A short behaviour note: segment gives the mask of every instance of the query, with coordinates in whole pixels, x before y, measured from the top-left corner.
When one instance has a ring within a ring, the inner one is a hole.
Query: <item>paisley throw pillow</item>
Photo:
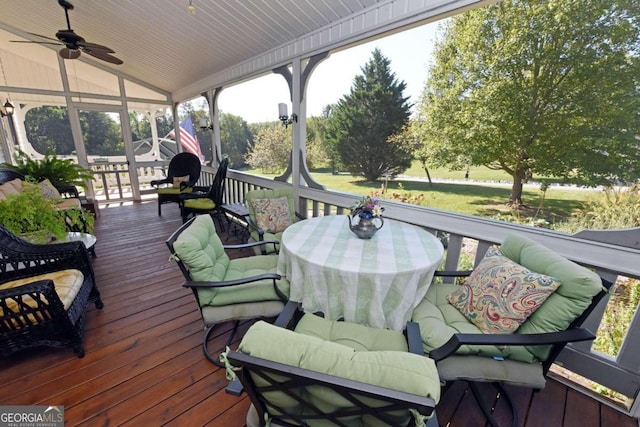
[[[273,233],[284,231],[291,223],[289,211],[289,206],[287,197],[283,196],[278,198],[260,199],[255,199],[251,201],[255,214],[257,225],[266,232]]]
[[[558,279],[531,271],[516,263],[503,255],[497,247],[491,247],[483,259],[470,275],[464,285],[447,296],[449,302],[474,324],[485,333],[500,334],[506,334],[514,332],[562,283]]]

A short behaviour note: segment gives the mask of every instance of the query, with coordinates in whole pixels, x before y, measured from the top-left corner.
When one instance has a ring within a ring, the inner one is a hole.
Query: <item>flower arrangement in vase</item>
[[[384,208],[380,206],[379,201],[369,196],[364,196],[351,207],[351,213],[348,217],[350,230],[358,237],[362,239],[371,239],[380,228],[384,225],[384,221],[382,215]],[[356,216],[360,219],[356,223],[352,222],[352,218],[355,218]],[[376,218],[380,221],[380,225],[378,226],[373,222]]]

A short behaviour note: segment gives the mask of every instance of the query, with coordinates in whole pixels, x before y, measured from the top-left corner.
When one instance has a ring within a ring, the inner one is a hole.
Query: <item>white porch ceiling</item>
[[[96,61],[107,67],[116,69],[127,75],[172,93],[187,86],[335,22],[385,1],[375,0],[192,0],[197,12],[192,16],[185,11],[189,0],[71,0],[75,8],[69,12],[72,29],[88,41],[111,47],[125,64],[118,66]],[[33,40],[44,40],[25,33],[35,33],[54,38],[57,31],[66,28],[64,12],[56,0],[0,0],[0,24],[6,29]],[[94,61],[87,54],[82,57]]]

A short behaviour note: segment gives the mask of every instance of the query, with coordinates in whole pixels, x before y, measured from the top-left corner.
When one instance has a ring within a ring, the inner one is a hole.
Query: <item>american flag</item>
[[[201,151],[194,126],[190,116],[187,116],[180,125],[180,139],[182,147],[187,151],[196,155],[203,161],[204,157]],[[175,139],[175,129],[168,133],[170,137]]]

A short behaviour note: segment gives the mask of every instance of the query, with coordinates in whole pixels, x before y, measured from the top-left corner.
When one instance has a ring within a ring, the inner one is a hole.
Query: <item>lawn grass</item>
[[[511,189],[510,180],[505,180],[498,174],[486,168],[471,169],[470,174],[481,176],[492,182],[466,182],[440,169],[430,171],[433,180],[448,179],[459,179],[454,182],[434,182],[430,184],[426,179],[396,178],[388,183],[387,197],[392,198],[393,194],[424,194],[420,205],[434,208],[477,216],[498,218],[513,214],[522,222],[529,222],[530,218],[543,219],[549,222],[551,227],[568,219],[572,213],[581,208],[584,202],[593,198],[597,191],[570,189],[566,187],[550,186],[545,195],[540,190],[538,185],[525,186],[523,197],[526,207],[515,214],[507,204]],[[346,173],[334,175],[325,170],[310,173],[314,179],[328,188],[358,195],[367,195],[374,191],[381,189],[382,181],[366,182],[353,177]],[[280,174],[267,174],[256,171],[249,172],[271,178]],[[415,167],[419,162],[414,162],[413,171],[419,170]],[[504,184],[495,183],[503,180]],[[425,177],[424,170],[421,177]]]

